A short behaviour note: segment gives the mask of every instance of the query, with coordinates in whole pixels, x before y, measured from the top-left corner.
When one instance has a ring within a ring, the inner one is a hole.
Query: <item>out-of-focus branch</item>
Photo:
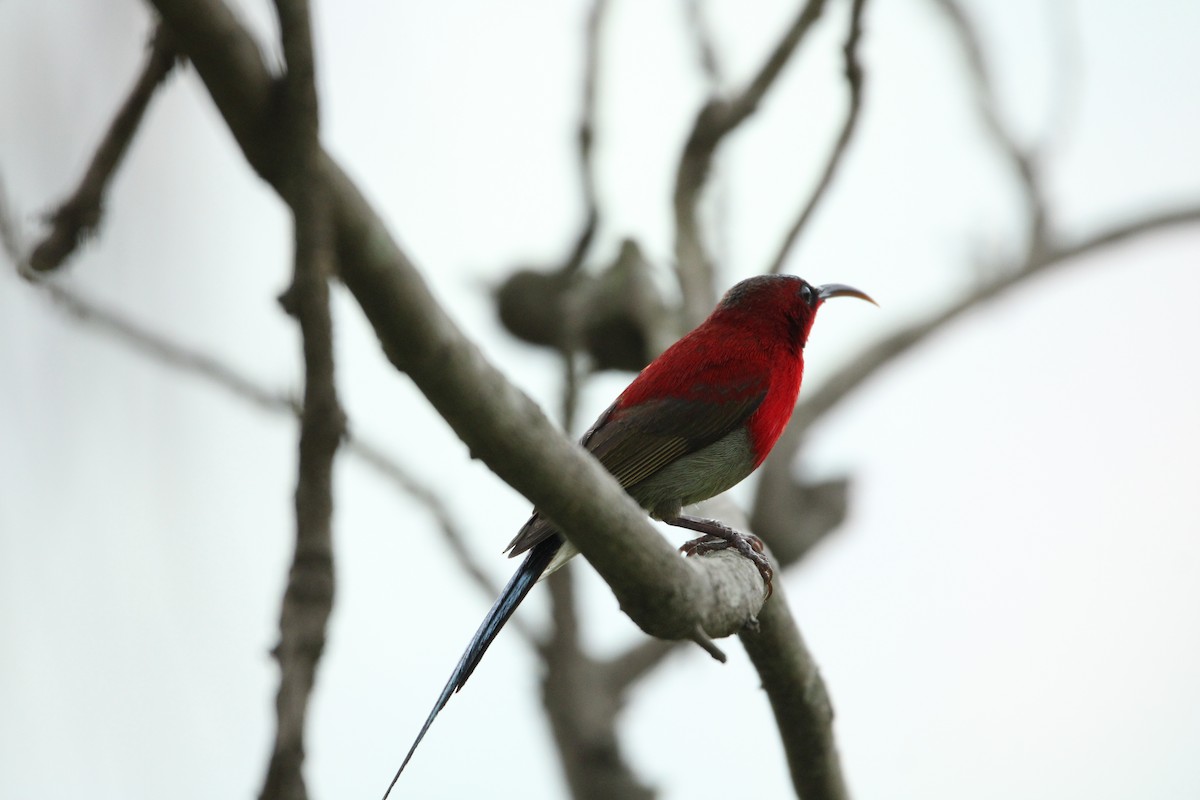
[[[22,236],[16,221],[17,216],[11,208],[2,174],[0,174],[0,247],[19,273],[23,271],[24,247]]]
[[[106,308],[75,291],[46,280],[38,288],[75,319],[94,328],[165,366],[199,377],[224,388],[236,396],[264,410],[291,413],[298,417],[301,413],[300,403],[292,396],[265,388],[218,359],[193,348],[170,339],[166,335],[134,322],[118,312]]]
[[[579,271],[585,260],[599,224],[599,215],[595,180],[594,147],[601,32],[609,5],[608,0],[595,0],[588,15],[585,33],[585,54],[580,118],[577,139],[577,152],[580,186],[585,213],[584,224],[576,243],[562,269],[563,274],[568,275]],[[581,335],[578,315],[567,315],[567,343],[562,352],[563,386],[562,420],[565,431],[570,434],[574,428],[580,374],[577,351]]]
[[[707,94],[713,97],[720,96],[724,90],[726,81],[718,52],[715,36],[706,13],[704,0],[685,0],[685,22],[694,47],[698,63],[707,83]],[[729,180],[718,171],[707,191],[708,223],[705,237],[712,267],[715,276],[729,260],[729,230],[731,202]],[[672,340],[678,335],[679,331],[675,331]]]
[[[669,654],[675,651],[678,643],[657,639],[646,639],[605,663],[604,672],[607,681],[623,693],[625,689],[634,685],[644,677],[658,667]]]
[[[770,274],[781,272],[791,249],[812,217],[832,182],[856,129],[861,110],[864,79],[864,74],[858,56],[858,50],[862,29],[862,18],[865,0],[852,0],[848,35],[843,47],[844,61],[844,73],[849,91],[847,114],[840,132],[820,177],[803,209],[790,229],[769,269]]]
[[[170,73],[176,61],[176,52],[170,37],[160,24],[153,35],[144,67],[131,92],[122,105],[96,151],[89,166],[74,193],[55,210],[45,216],[52,228],[33,249],[26,263],[27,267],[35,273],[44,273],[58,268],[99,224],[102,217],[104,195],[111,180],[138,128],[154,93]]]
[[[201,378],[266,411],[288,414],[300,418],[302,410],[299,402],[290,395],[263,387],[215,357],[173,340],[165,334],[135,323],[122,314],[104,307],[76,292],[51,282],[42,282],[39,289],[73,317],[165,367]],[[341,448],[375,471],[422,506],[432,518],[456,561],[487,599],[493,599],[500,589],[473,555],[461,527],[442,498],[372,442],[346,430]],[[530,642],[537,638],[519,616],[508,623]],[[8,219],[0,215],[0,224]]]
[[[1032,149],[1021,145],[1002,117],[979,37],[966,13],[956,0],[934,0],[935,5],[945,14],[962,50],[973,85],[977,111],[995,146],[1009,162],[1018,180],[1026,207],[1028,259],[1037,259],[1048,245],[1050,230],[1047,205],[1040,177],[1038,160]]]
[[[685,4],[685,15],[691,37],[695,45],[700,66],[710,85],[710,91],[716,94],[723,81],[722,71],[710,27],[705,18],[702,0],[688,0]]]
[[[847,800],[850,796],[843,776],[832,728],[834,714],[825,685],[815,662],[806,647],[783,594],[777,585],[776,592],[763,608],[758,629],[743,631],[739,636],[762,682],[777,722],[797,796],[806,800]]]
[[[578,621],[571,570],[560,570],[547,579],[552,600],[553,634],[540,649],[546,668],[542,683],[542,697],[571,795],[576,800],[650,800],[656,793],[639,781],[622,754],[616,730],[616,718],[622,706],[619,695],[604,683],[602,666],[583,651],[578,634]]]
[[[1074,242],[1048,244],[1037,257],[982,284],[925,317],[871,345],[849,360],[820,386],[806,392],[793,414],[791,422],[763,467],[764,474],[757,490],[756,504],[763,502],[763,488],[776,471],[790,472],[791,464],[806,433],[827,413],[884,367],[925,341],[960,316],[1041,274],[1065,265],[1075,259],[1121,242],[1171,228],[1200,223],[1200,198],[1195,204],[1152,214],[1113,225]]]
[[[585,223],[575,246],[564,267],[564,272],[574,272],[582,266],[598,225],[599,217],[595,178],[594,155],[595,126],[601,35],[609,4],[608,0],[595,0],[588,15],[585,39],[584,77],[580,118],[577,137],[577,152],[581,190],[585,213]]]
[[[329,288],[333,256],[332,228],[319,141],[319,119],[311,23],[307,0],[275,0],[287,69],[282,80],[282,113],[286,120],[279,146],[287,152],[290,168],[280,190],[293,212],[295,254],[293,280],[279,302],[300,325],[305,379],[299,442],[299,473],[295,492],[296,546],[282,605],[279,643],[274,650],[282,674],[276,700],[276,734],[261,796],[261,800],[306,800],[308,794],[303,775],[305,721],[333,605],[334,585],[332,530],[334,458],[345,429],[345,418],[336,393]]]
[[[456,562],[489,601],[498,595],[501,587],[494,582],[467,545],[467,537],[443,500],[435,491],[420,482],[374,444],[353,436],[348,432],[343,442],[343,449],[354,455],[386,477],[425,508],[436,523]],[[515,630],[528,642],[536,642],[538,638],[521,617],[514,617],[507,623],[507,627]]]
[[[755,111],[823,10],[825,0],[806,0],[798,15],[755,76],[742,92],[726,100],[711,98],[699,112],[685,146],[677,171],[673,199],[675,218],[675,250],[677,274],[682,293],[685,321],[688,327],[694,326],[710,311],[716,300],[714,267],[705,242],[699,216],[700,197],[710,172],[715,151],[724,138]]]
[[[563,275],[571,275],[578,272],[583,265],[595,236],[599,223],[599,213],[596,189],[594,147],[601,35],[609,4],[608,0],[595,0],[588,15],[585,33],[585,53],[580,117],[577,138],[577,152],[580,186],[585,215],[584,224],[573,248],[561,270]],[[566,341],[561,353],[563,376],[563,393],[562,418],[564,429],[569,435],[574,429],[580,374],[578,350],[581,336],[579,315],[566,315]]]
[[[1024,198],[1028,244],[1023,257],[991,271],[980,284],[919,320],[869,346],[818,387],[805,392],[786,431],[761,469],[754,507],[755,529],[763,539],[783,550],[782,536],[789,535],[787,525],[768,524],[767,510],[789,507],[780,495],[794,484],[790,469],[806,433],[826,413],[881,369],[968,311],[1044,271],[1115,242],[1170,227],[1200,221],[1200,202],[1117,224],[1076,242],[1063,242],[1055,235],[1034,156],[1020,145],[1002,120],[977,34],[955,0],[933,0],[946,15],[964,53],[975,90],[977,109],[994,145],[1012,165]]]

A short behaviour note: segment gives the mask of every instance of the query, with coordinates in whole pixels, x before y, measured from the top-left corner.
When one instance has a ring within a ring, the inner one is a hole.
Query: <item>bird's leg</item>
[[[772,583],[773,571],[768,559],[764,554],[764,545],[757,536],[738,531],[716,520],[680,514],[662,520],[668,524],[700,532],[703,536],[686,542],[679,550],[688,556],[702,555],[732,547],[756,566],[766,585],[768,599],[773,591]]]

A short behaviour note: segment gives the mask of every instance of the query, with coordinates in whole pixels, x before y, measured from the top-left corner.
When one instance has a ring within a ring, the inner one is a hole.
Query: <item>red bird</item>
[[[705,534],[682,548],[689,553],[732,547],[755,562],[770,590],[771,569],[757,538],[734,530],[719,522],[682,514],[682,508],[720,494],[740,482],[764,461],[790,419],[799,391],[803,369],[803,350],[818,309],[827,298],[847,296],[875,302],[862,291],[840,284],[814,286],[795,276],[773,275],[747,278],[730,289],[709,317],[645,368],[584,435],[581,442],[653,518]],[[529,551],[470,642],[388,788],[386,797],[450,695],[463,687],[494,638],[535,583],[578,552],[536,509],[506,549],[512,557]]]

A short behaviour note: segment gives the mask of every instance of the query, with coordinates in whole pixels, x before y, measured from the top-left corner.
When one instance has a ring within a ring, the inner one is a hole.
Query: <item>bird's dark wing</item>
[[[744,424],[762,402],[766,394],[766,389],[740,398],[713,402],[672,398],[644,402],[632,407],[620,408],[616,403],[604,412],[580,441],[625,488],[633,486],[674,461],[714,443]],[[552,524],[536,511],[508,546],[509,556],[516,556],[557,532]]]
[[[676,460],[699,450],[721,439],[745,423],[761,403],[767,392],[763,391],[718,403],[670,398],[645,402],[631,408],[610,410],[583,440],[582,444],[627,488],[640,482]]]

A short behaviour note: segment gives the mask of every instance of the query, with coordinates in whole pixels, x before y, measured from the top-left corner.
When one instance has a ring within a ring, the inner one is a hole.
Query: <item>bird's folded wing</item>
[[[766,391],[735,399],[727,399],[719,403],[672,398],[643,402],[634,407],[608,411],[581,442],[624,487],[633,486],[682,457],[700,450],[730,434],[744,424],[761,403]]]
[[[737,399],[725,399],[721,403],[673,398],[644,402],[629,408],[618,409],[615,404],[603,413],[580,441],[625,488],[633,486],[678,459],[712,444],[742,426],[762,402],[766,390]],[[552,524],[536,511],[506,549],[512,557],[521,554],[556,532]]]

